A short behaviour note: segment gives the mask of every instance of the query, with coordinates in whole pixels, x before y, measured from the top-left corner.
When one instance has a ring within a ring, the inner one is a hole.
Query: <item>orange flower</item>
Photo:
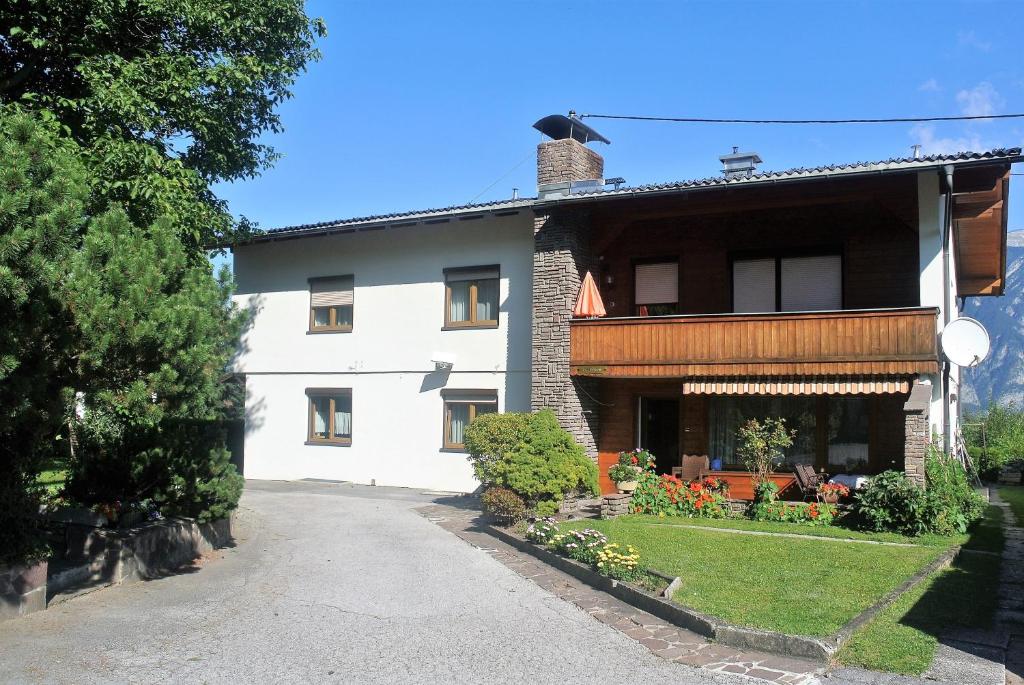
[[[701,488],[701,484],[698,482],[694,482],[689,485],[690,490],[694,492],[700,492]]]

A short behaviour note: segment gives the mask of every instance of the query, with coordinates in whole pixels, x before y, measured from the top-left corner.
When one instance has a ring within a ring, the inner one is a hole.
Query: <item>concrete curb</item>
[[[607,578],[585,565],[559,555],[511,533],[483,523],[480,528],[499,540],[535,557],[598,590],[603,591],[629,604],[680,627],[729,646],[824,662],[828,662],[855,631],[935,571],[950,564],[960,549],[952,548],[842,627],[836,634],[825,637],[801,636],[734,625],[678,604],[669,599],[682,584],[682,579],[674,578],[659,597],[631,584]],[[668,581],[671,577],[647,570]]]

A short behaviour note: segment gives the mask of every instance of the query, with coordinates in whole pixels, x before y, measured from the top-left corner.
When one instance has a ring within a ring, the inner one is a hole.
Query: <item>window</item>
[[[733,262],[733,312],[744,313],[840,310],[843,306],[842,287],[842,259],[838,254],[794,257],[775,257],[752,259],[738,259]]]
[[[869,459],[869,410],[867,397],[834,397],[829,399],[828,424],[828,472],[864,473],[868,467]]]
[[[354,282],[353,275],[310,279],[310,332],[351,332],[353,328]]]
[[[445,308],[445,328],[498,327],[499,279],[499,266],[486,266],[453,269],[445,270],[446,295]]]
[[[678,313],[678,260],[669,262],[645,263],[635,265],[635,281],[634,296],[636,308],[636,315],[641,316],[672,315]]]
[[[799,396],[780,397],[776,396],[717,396],[711,398],[709,408],[710,430],[709,449],[711,458],[721,458],[724,465],[731,467],[743,467],[736,452],[738,430],[743,423],[752,418],[762,420],[767,417],[783,418],[787,429],[796,430],[794,444],[785,451],[785,462],[788,467],[797,464],[816,465],[816,432],[817,402],[815,397]]]
[[[352,389],[334,389],[306,389],[309,405],[307,444],[350,445],[352,438]]]
[[[493,390],[442,390],[442,396],[444,404],[443,445],[444,449],[464,450],[464,430],[479,415],[497,412],[497,393]]]

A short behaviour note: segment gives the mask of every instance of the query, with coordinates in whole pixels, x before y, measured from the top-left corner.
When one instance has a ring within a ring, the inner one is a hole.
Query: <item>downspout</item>
[[[945,206],[942,241],[943,315],[943,331],[951,320],[950,311],[952,304],[950,300],[950,253],[953,225],[953,187],[954,167],[946,164],[943,168],[946,183]],[[950,376],[950,362],[943,357],[942,364],[943,423],[943,436],[945,451],[952,449],[951,416],[949,402],[951,381]]]

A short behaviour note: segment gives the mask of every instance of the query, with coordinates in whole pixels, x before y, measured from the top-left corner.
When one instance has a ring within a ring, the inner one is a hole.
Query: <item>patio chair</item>
[[[796,464],[794,470],[794,474],[803,500],[816,499],[819,485],[825,481],[825,475],[820,475],[815,473],[813,467],[807,464]]]
[[[682,455],[682,466],[672,468],[672,475],[678,477],[682,480],[687,481],[693,481],[704,477],[709,472],[709,461],[707,455]]]

